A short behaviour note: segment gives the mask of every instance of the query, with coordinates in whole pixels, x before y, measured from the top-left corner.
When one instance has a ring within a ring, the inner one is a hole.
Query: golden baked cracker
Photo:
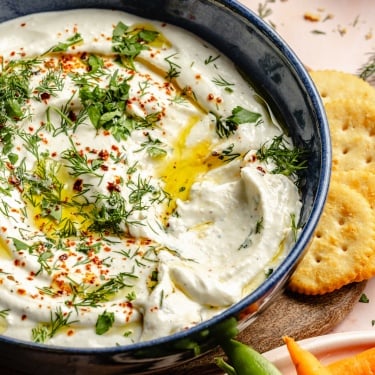
[[[289,288],[293,291],[309,295],[325,294],[340,288],[345,285],[358,280],[359,275],[365,275],[364,271],[368,265],[370,257],[375,253],[375,214],[367,199],[361,193],[342,183],[332,179],[326,205],[310,246],[303,258],[290,278]]]
[[[351,170],[349,171],[337,171],[332,174],[332,181],[343,184],[360,193],[368,202],[370,206],[374,211],[375,207],[375,173],[370,172],[366,170]]]
[[[319,70],[315,71],[310,71],[309,73],[312,79],[315,84],[324,104],[333,100],[349,98],[355,98],[358,100],[367,100],[375,102],[375,89],[367,82],[355,75],[339,71],[331,70]]]
[[[366,199],[374,211],[375,205],[375,174],[367,171],[361,170],[352,171],[342,172],[338,172],[333,175],[333,179],[340,182],[361,193]],[[355,281],[358,282],[368,279],[375,276],[375,248],[374,250],[369,258],[369,260],[363,268],[358,273],[357,277]]]
[[[363,101],[352,99],[341,99],[331,101],[325,104],[326,113],[330,128],[332,147],[332,170],[335,171],[364,169],[375,171],[375,102]]]

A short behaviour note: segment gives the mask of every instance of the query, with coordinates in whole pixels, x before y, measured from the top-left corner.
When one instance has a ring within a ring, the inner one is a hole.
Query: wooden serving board
[[[287,335],[299,340],[329,333],[338,324],[347,316],[359,299],[367,283],[361,282],[348,285],[334,292],[320,296],[306,296],[285,292],[277,297],[273,303],[263,312],[259,316],[254,323],[238,336],[238,340],[248,344],[260,352],[264,352],[283,345],[281,337]],[[220,370],[214,363],[214,358],[225,354],[218,349],[172,370],[174,375],[189,375],[193,374],[216,375],[221,374]],[[172,374],[171,370],[156,373],[157,375]]]

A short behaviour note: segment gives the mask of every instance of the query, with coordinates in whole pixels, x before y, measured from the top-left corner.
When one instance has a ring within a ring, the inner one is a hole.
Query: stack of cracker
[[[349,283],[362,281],[375,276],[375,89],[359,77],[346,73],[328,70],[309,72],[322,98],[331,132],[332,152],[332,170],[331,181],[326,204],[309,249],[291,277],[289,287],[292,291],[310,295],[324,294],[336,290]]]

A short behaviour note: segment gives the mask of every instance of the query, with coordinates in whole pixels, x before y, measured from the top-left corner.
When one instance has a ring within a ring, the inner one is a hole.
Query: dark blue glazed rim
[[[312,237],[325,203],[329,185],[331,165],[331,151],[329,130],[323,107],[318,93],[303,65],[296,55],[274,30],[246,7],[233,0],[127,0],[49,0],[0,0],[0,22],[31,13],[82,8],[105,8],[122,10],[145,17],[175,24],[195,33],[212,44],[232,59],[244,75],[252,77],[251,81],[282,119],[295,143],[311,151],[308,168],[302,177],[302,191],[304,207],[301,217],[302,231],[295,245],[283,262],[264,283],[249,295],[233,306],[217,316],[190,329],[170,336],[130,345],[106,348],[76,348],[56,347],[26,342],[0,336],[0,346],[8,358],[20,351],[31,360],[35,360],[39,352],[47,361],[46,366],[62,365],[61,360],[71,361],[70,366],[85,367],[89,364],[115,364],[137,372],[140,368],[147,369],[169,367],[215,346],[219,337],[225,336],[233,319],[243,328],[250,324],[256,315],[246,313],[248,307],[256,305],[263,308],[282,287],[306,249]],[[164,364],[157,360],[158,357],[163,358]]]

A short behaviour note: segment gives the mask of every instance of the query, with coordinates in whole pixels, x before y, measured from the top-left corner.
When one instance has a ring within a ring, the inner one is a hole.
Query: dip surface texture
[[[301,203],[294,172],[286,171],[274,155],[294,148],[271,116],[268,108],[226,57],[203,41],[181,29],[119,12],[92,9],[30,15],[0,25],[0,46],[2,65],[0,73],[0,191],[0,334],[25,340],[61,346],[98,347],[123,345],[169,335],[207,320],[232,305],[262,282],[288,251],[295,238]]]

